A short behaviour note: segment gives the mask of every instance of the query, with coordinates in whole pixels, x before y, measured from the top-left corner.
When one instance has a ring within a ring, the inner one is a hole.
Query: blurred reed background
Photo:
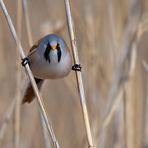
[[[148,44],[147,40],[148,36],[148,1],[146,0],[89,0],[71,1],[72,13],[74,20],[76,38],[78,45],[80,60],[83,67],[82,71],[89,115],[94,144],[98,148],[148,148],[148,121],[147,114],[148,96]],[[27,82],[29,81],[23,67],[21,67],[21,61],[16,50],[16,45],[11,35],[1,10],[0,13],[0,96],[0,147],[7,148],[15,147],[16,148],[36,148],[47,147],[44,141],[37,104],[34,100],[31,104],[19,105]],[[77,88],[74,72],[71,72],[67,78],[59,80],[47,80],[41,92],[44,100],[49,119],[53,127],[61,148],[87,148],[87,141]],[[64,0],[28,0],[28,13],[30,18],[31,30],[34,44],[40,37],[50,33],[56,33],[62,36],[66,41],[70,48],[70,43],[67,29]],[[4,0],[10,14],[17,30],[26,54],[28,53],[30,46],[27,35],[24,13],[21,14],[20,5],[21,0]],[[16,98],[20,99],[15,103]]]

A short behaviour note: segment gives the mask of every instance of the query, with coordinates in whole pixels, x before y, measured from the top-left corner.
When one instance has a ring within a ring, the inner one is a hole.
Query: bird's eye
[[[60,45],[59,47],[59,43],[57,43],[57,48],[56,46],[57,50],[58,58],[58,62],[60,62],[62,53],[61,50]]]
[[[51,46],[49,42],[46,46],[46,49],[51,50]]]
[[[49,43],[45,46],[47,47],[45,49],[44,56],[45,60],[49,62],[50,64],[50,59],[49,54],[51,50],[51,47]]]
[[[57,50],[60,50],[60,47],[58,42],[57,44],[57,48],[56,46]]]

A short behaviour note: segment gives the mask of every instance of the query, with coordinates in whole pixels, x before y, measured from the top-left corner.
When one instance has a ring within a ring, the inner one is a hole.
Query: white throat
[[[49,54],[50,60],[50,62],[54,64],[57,63],[58,63],[58,59],[57,50],[51,50]]]

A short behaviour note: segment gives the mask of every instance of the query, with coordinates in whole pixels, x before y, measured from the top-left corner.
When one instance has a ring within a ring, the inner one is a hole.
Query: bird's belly
[[[42,61],[38,59],[32,60],[30,63],[30,67],[33,73],[36,78],[45,79],[55,79],[64,77],[68,75],[71,69],[72,65],[72,63],[70,55],[67,56],[62,60],[58,63],[59,62],[55,63],[50,62],[49,64],[49,61],[43,60]]]

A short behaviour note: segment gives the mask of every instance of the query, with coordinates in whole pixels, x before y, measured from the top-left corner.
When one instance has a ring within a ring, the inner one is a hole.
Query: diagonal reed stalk
[[[148,64],[143,60],[142,59],[142,64],[146,72],[148,72]]]
[[[29,14],[29,12],[27,2],[27,0],[23,0],[23,9],[25,20],[27,32],[28,40],[30,48],[31,48],[31,47],[33,44],[33,40],[30,21]],[[50,144],[48,138],[48,133],[46,129],[46,127],[43,116],[42,115],[41,110],[39,110],[40,121],[41,123],[43,136],[44,140],[44,144],[45,148],[49,148],[50,146]],[[52,126],[51,127],[52,129]]]
[[[49,133],[50,134],[53,145],[55,148],[59,148],[59,146],[54,133],[51,127],[50,126],[47,116],[46,112],[44,108],[43,102],[41,97],[37,86],[35,82],[34,77],[30,68],[28,64],[26,64],[25,67],[26,70],[31,82],[33,88],[37,98],[39,106],[41,110],[42,114],[43,115],[46,126]],[[0,5],[4,14],[8,25],[12,35],[17,45],[18,49],[20,53],[21,58],[24,59],[26,56],[25,55],[21,44],[16,33],[15,29],[10,16],[8,13],[4,3],[3,0],[0,0]]]
[[[89,147],[94,147],[92,138],[90,126],[88,114],[86,103],[86,100],[84,90],[82,78],[82,76],[81,72],[76,71],[76,76],[78,88],[79,93],[80,97],[81,106],[83,114],[84,122],[85,122],[85,126],[87,137]],[[69,0],[65,0],[65,6],[67,19],[69,34],[70,37],[73,54],[74,63],[77,64],[79,64],[79,60],[78,53],[77,44],[75,39],[73,23],[71,12],[70,4]]]

